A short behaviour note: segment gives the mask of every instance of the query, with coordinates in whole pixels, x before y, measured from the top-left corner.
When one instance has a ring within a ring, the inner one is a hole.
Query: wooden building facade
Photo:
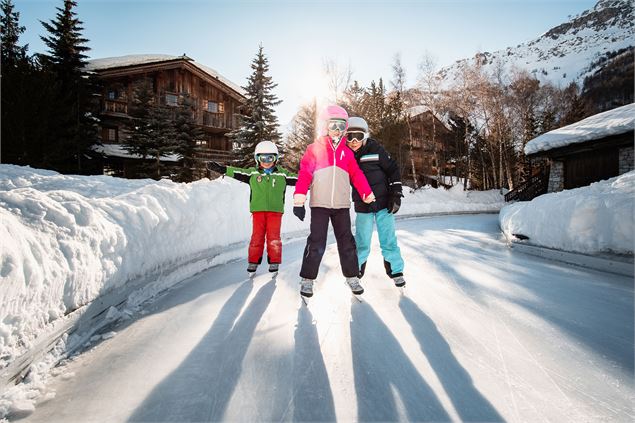
[[[417,172],[417,178],[420,184],[428,184],[437,187],[437,175],[444,176],[450,176],[455,174],[455,165],[450,159],[456,152],[455,134],[440,120],[430,111],[421,107],[415,107],[409,111],[409,124],[413,142],[412,156]],[[410,180],[414,176],[409,162],[405,174]]]
[[[205,160],[229,161],[233,147],[227,133],[237,128],[237,115],[241,106],[245,100],[243,89],[220,75],[214,70],[196,62],[187,56],[147,55],[133,55],[120,57],[94,60],[89,63],[88,69],[96,73],[102,85],[100,128],[102,144],[116,148],[103,149],[106,157],[105,172],[118,176],[133,177],[132,162],[139,159],[121,154],[109,156],[108,152],[125,150],[116,147],[128,137],[129,114],[135,94],[135,89],[145,81],[151,82],[156,101],[160,104],[177,107],[186,98],[191,102],[195,120],[204,134],[201,139],[196,140],[196,159],[201,165],[197,177],[205,176],[204,165]],[[175,161],[172,157],[165,161]]]
[[[580,121],[543,134],[528,142],[524,152],[534,168],[543,169],[527,183],[506,194],[505,201],[520,200],[528,201],[540,194],[587,186],[592,183],[617,176],[635,169],[634,154],[635,130],[635,104],[631,104],[588,117]]]

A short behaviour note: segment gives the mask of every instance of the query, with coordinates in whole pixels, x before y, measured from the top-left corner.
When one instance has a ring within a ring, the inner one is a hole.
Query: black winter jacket
[[[401,194],[402,190],[401,177],[399,167],[382,146],[376,140],[369,138],[362,147],[354,153],[357,162],[367,179],[376,198],[378,207],[377,210],[387,208],[390,194],[394,192]],[[365,204],[356,190],[352,190],[352,195],[355,211],[359,213],[366,213],[370,212],[369,205]]]

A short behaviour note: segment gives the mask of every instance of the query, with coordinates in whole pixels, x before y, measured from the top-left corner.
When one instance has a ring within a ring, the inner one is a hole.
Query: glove
[[[379,211],[379,207],[377,201],[374,201],[368,204],[368,208],[371,213],[376,213]]]
[[[306,213],[306,211],[304,205],[300,205],[302,206],[294,206],[293,209],[293,214],[297,217],[302,221],[304,220]]]
[[[223,174],[225,174],[226,170],[227,170],[227,166],[221,165],[221,164],[214,161],[211,161],[207,163],[207,167],[209,170]]]
[[[401,192],[399,191],[393,191],[389,197],[388,202],[388,213],[396,214],[400,208],[401,203],[401,199],[403,196]]]

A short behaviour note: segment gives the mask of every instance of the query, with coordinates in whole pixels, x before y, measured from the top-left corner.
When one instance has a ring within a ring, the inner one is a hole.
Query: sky
[[[273,283],[264,263],[252,282],[246,282],[246,245],[250,235],[249,186],[230,178],[204,179],[191,183],[59,174],[53,171],[0,164],[0,363],[22,364],[21,355],[51,345],[61,325],[83,322],[79,330],[61,340],[52,353],[34,366],[25,382],[0,393],[0,421],[10,413],[28,415],[39,398],[52,413],[34,421],[202,421],[210,417],[188,414],[225,404],[230,414],[223,420],[286,421],[280,414],[303,381],[307,402],[325,404],[316,393],[332,386],[336,411],[343,421],[449,420],[442,415],[425,415],[436,402],[421,401],[419,373],[449,410],[449,400],[465,399],[455,403],[456,412],[487,412],[477,418],[452,416],[454,421],[495,421],[488,402],[508,421],[628,421],[632,417],[633,321],[633,278],[580,268],[519,253],[505,245],[505,235],[524,234],[533,244],[593,254],[609,250],[632,255],[635,171],[586,187],[543,195],[530,202],[505,203],[500,191],[464,191],[459,185],[449,190],[426,187],[406,194],[397,217],[397,234],[405,261],[406,295],[400,295],[385,273],[376,235],[365,275],[363,303],[352,305],[341,275],[333,238],[329,242],[309,308],[313,315],[295,319],[299,304],[298,284],[303,244],[311,222],[301,222],[291,213],[293,188],[288,186],[283,221],[283,266]],[[113,337],[121,349],[102,348],[99,357],[72,370],[57,369],[76,391],[67,396],[44,383],[48,369],[74,347]],[[305,378],[292,371],[294,348],[302,363],[322,353],[329,373],[329,378]],[[401,318],[399,300],[413,300],[430,318],[407,316],[412,328]],[[125,337],[123,328],[112,328],[107,320],[132,317],[144,322]],[[308,413],[293,420],[332,420],[316,406],[302,409]],[[424,356],[408,364],[421,348],[409,335],[414,329],[436,373],[431,373]],[[160,294],[172,306],[154,311],[146,302]],[[477,216],[429,216],[436,213],[491,212]],[[397,389],[409,414],[394,402],[392,386]],[[173,405],[164,416],[150,415],[166,402]],[[511,410],[510,389],[525,405]],[[297,326],[319,331],[311,334],[293,336]],[[487,400],[469,390],[473,383]],[[356,418],[358,410],[376,418]],[[360,307],[367,313],[348,316]],[[362,371],[364,384],[354,383]],[[367,400],[355,407],[356,396]]]
[[[342,69],[350,67],[354,78],[364,85],[383,77],[386,82],[392,78],[392,66],[396,53],[400,55],[409,83],[414,84],[422,57],[426,54],[434,58],[440,68],[481,51],[494,51],[534,39],[551,28],[593,6],[594,0],[497,0],[323,1],[171,0],[81,0],[76,11],[84,27],[84,36],[89,40],[90,58],[101,58],[134,54],[185,54],[242,86],[251,72],[250,65],[261,43],[270,63],[270,74],[278,85],[274,92],[284,102],[276,108],[280,124],[287,125],[300,105],[315,97],[322,99],[327,88],[323,72],[325,61],[333,61]],[[63,0],[16,0],[15,7],[26,30],[19,41],[30,45],[30,53],[47,51],[39,38],[45,32],[39,21],[51,21]]]

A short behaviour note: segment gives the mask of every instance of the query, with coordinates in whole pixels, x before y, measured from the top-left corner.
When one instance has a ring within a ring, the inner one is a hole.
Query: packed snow
[[[245,257],[244,246],[250,235],[249,187],[228,177],[210,181],[206,179],[186,184],[176,183],[166,180],[131,180],[102,176],[77,176],[11,165],[0,165],[0,236],[3,242],[0,260],[0,354],[3,368],[34,346],[38,337],[64,316],[102,296],[146,275],[155,275],[182,266],[184,270],[155,286],[151,283],[129,297],[128,305],[138,305],[206,268],[184,266],[198,257],[217,254],[215,261],[206,263],[207,267]],[[407,190],[398,217],[467,212],[497,212],[504,204],[501,192],[464,192],[459,185],[449,190],[425,187],[414,192]],[[35,400],[55,395],[43,388],[47,371],[60,355],[69,339],[64,335],[54,352],[36,364],[23,387],[10,390],[0,401],[0,416],[10,413],[14,416],[31,414]],[[300,222],[290,213],[292,188],[288,188],[282,232],[287,243],[303,240],[310,222]],[[107,321],[126,321],[133,312],[112,307],[107,313]],[[104,334],[95,334],[86,341],[86,345],[117,338],[118,330],[109,330]],[[625,186],[632,191],[632,173],[615,186]],[[288,275],[289,284],[297,284],[296,272]],[[443,242],[430,232],[429,243]],[[302,248],[297,244],[291,249],[297,257]],[[403,241],[409,246],[415,239],[405,235]],[[460,221],[453,233],[461,237]],[[598,217],[585,212],[581,219]],[[421,251],[421,247],[412,245],[413,251]],[[233,268],[244,268],[242,261]],[[458,238],[447,242],[458,243]]]
[[[575,422],[633,422],[633,290],[630,278],[540,259],[508,249],[501,236],[496,214],[441,216],[398,220],[396,229],[405,263],[406,288],[402,293],[385,274],[376,236],[362,283],[366,291],[358,303],[344,284],[334,240],[329,240],[310,305],[304,306],[298,296],[298,275],[303,255],[304,237],[285,242],[283,264],[276,278],[263,266],[252,280],[247,278],[242,260],[203,270],[148,302],[134,318],[112,323],[97,334],[82,353],[66,360],[37,386],[41,397],[34,406],[33,392],[26,392],[11,410],[11,419],[23,418],[24,423],[100,422],[293,421]]]
[[[519,234],[529,238],[527,241],[533,244],[568,251],[592,254],[605,253],[632,254],[635,240],[634,216],[635,188],[635,170],[611,179],[594,183],[589,186],[539,196],[528,202],[519,202],[504,206],[499,215],[501,228],[509,238],[514,238],[514,234]]]
[[[233,244],[247,241],[250,237],[249,186],[228,178],[211,181],[206,179],[187,184],[174,183],[168,180],[132,180],[101,176],[75,176],[11,165],[0,165],[0,232],[3,242],[0,263],[0,354],[4,365],[31,347],[36,336],[51,323],[72,311],[89,303],[98,296],[117,288],[136,278],[186,263],[197,257]],[[407,190],[399,216],[462,211],[498,211],[504,203],[499,191],[480,192],[465,192],[459,187],[448,190],[426,187],[413,193]],[[288,188],[282,231],[284,235],[308,230],[308,221],[301,222],[292,215],[292,188]],[[150,290],[143,295],[150,296],[154,293]]]
[[[139,154],[131,153],[121,144],[101,144],[93,147],[94,151],[98,152],[110,157],[131,158],[139,159],[143,157]],[[166,156],[161,157],[161,161],[170,162],[177,162],[182,158],[176,154],[171,154]]]
[[[577,122],[551,131],[541,135],[529,141],[524,148],[525,155],[529,155],[557,148],[588,141],[597,140],[614,135],[624,134],[631,132],[635,129],[635,103],[631,103],[617,108],[594,115]]]

